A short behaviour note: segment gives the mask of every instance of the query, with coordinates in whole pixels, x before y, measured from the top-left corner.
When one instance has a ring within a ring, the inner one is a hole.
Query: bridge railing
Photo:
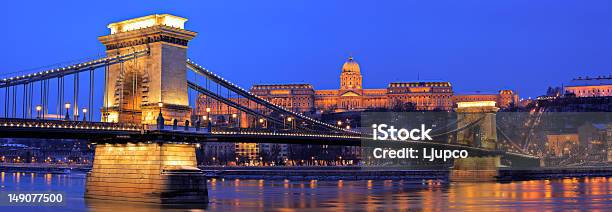
[[[141,126],[133,124],[127,123],[118,123],[98,122],[76,121],[55,120],[39,119],[31,119],[9,118],[0,118],[0,127],[30,128],[42,128],[55,129],[94,130],[104,130],[127,131],[140,131],[142,130]]]
[[[353,133],[331,132],[307,132],[295,130],[287,129],[271,129],[261,128],[257,129],[251,128],[217,128],[213,127],[211,134],[236,134],[255,135],[259,135],[276,136],[274,135],[283,136],[291,136],[314,137],[322,137],[328,138],[326,137],[347,138],[353,138],[357,139],[362,137]]]
[[[308,137],[335,138],[350,138],[357,139],[361,137],[354,134],[342,133],[316,132],[306,132],[288,129],[272,129],[260,128],[256,129],[252,128],[228,127],[221,127],[213,126],[209,127],[205,126],[190,126],[168,125],[143,125],[142,128],[145,131],[170,132],[179,133],[200,134],[204,135],[209,134],[234,135],[251,135],[274,136],[285,136]]]

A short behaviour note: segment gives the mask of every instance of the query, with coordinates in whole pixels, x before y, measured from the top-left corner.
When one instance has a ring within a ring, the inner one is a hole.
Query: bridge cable
[[[109,96],[109,90],[107,86],[104,91],[104,102],[103,106],[104,110],[104,114],[102,115],[103,119],[103,122],[108,122],[108,107],[110,107],[109,103],[109,99],[108,94]],[[108,81],[109,69],[108,63],[105,63],[104,70],[104,85],[108,85]]]
[[[94,68],[92,67],[89,72],[90,76],[89,78],[90,80],[90,84],[88,100],[88,107],[89,115],[88,120],[91,121],[92,121],[93,116],[92,116],[94,111],[92,110],[93,106],[94,85]]]
[[[13,107],[12,116],[14,118],[16,118],[17,102],[17,97],[16,93],[17,95],[16,89],[17,91],[17,86],[13,86],[13,93],[12,91],[13,95],[13,102],[12,109]]]
[[[79,82],[80,78],[79,73],[75,73],[73,77],[74,83],[73,81],[74,85],[73,92],[74,92],[73,101],[74,105],[73,110],[73,119],[76,121],[78,121],[79,111],[78,103],[79,87]]]
[[[324,129],[328,129],[336,131],[345,133],[360,134],[359,132],[348,130],[334,126],[333,125],[318,121],[306,116],[293,112],[289,110],[266,101],[255,95],[225,80],[213,73],[196,64],[193,61],[189,60],[187,62],[187,67],[210,80],[214,80],[216,83],[222,83],[224,87],[233,91],[242,96],[253,98],[253,101],[271,108],[273,108],[279,112],[286,113],[293,116],[297,119],[301,119],[309,122],[313,122],[317,125],[312,126],[320,126]]]

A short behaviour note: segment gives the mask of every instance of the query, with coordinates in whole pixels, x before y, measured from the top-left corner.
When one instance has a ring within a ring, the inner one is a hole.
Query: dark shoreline
[[[240,179],[303,180],[404,180],[417,182],[428,181],[440,181],[445,182],[449,180],[449,170],[440,169],[434,170],[429,169],[413,170],[379,169],[356,167],[334,167],[330,166],[326,167],[307,166],[301,167],[243,167],[201,166],[199,168],[210,178]],[[544,179],[551,179],[581,177],[612,177],[612,167],[607,166],[605,167],[591,167],[557,168],[515,169],[501,168],[498,172],[497,181],[514,181]],[[60,174],[79,173],[86,173],[91,170],[91,166],[33,166],[29,165],[23,166],[0,164],[0,171],[7,172],[23,172],[46,173]]]

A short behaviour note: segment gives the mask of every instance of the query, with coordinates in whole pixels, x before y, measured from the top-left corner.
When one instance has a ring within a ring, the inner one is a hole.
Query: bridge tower
[[[456,108],[458,124],[457,122],[457,128],[462,129],[457,132],[457,143],[493,150],[497,149],[496,113],[499,109],[494,101],[475,101],[473,102],[458,102],[458,107]]]
[[[102,120],[108,122],[147,124],[155,124],[161,110],[167,125],[175,118],[180,124],[190,117],[191,109],[188,102],[186,64],[186,54],[187,44],[197,33],[183,29],[186,19],[168,14],[147,16],[110,24],[111,34],[98,38],[106,47],[108,56],[121,55],[143,50],[150,50],[148,55],[107,66],[105,77],[107,83],[102,111],[103,115]],[[183,203],[207,203],[206,177],[197,167],[195,145],[169,142],[165,140],[132,141],[126,140],[109,141],[96,145],[92,171],[88,172],[85,198],[92,199],[178,204]]]
[[[156,14],[109,24],[110,35],[100,36],[99,40],[105,45],[107,56],[121,55],[136,51],[149,50],[148,56],[141,57],[108,66],[106,77],[106,83],[102,113],[102,120],[108,122],[114,122],[144,124],[154,124],[161,108],[168,125],[174,119],[178,119],[178,123],[182,123],[190,117],[191,110],[189,106],[187,84],[186,63],[187,43],[198,34],[184,29],[184,24],[188,19],[167,14]]]
[[[458,102],[456,110],[457,114],[457,128],[460,129],[457,133],[457,143],[491,150],[497,150],[496,112],[500,109],[496,105],[496,101],[475,101],[473,102]],[[450,181],[489,181],[494,180],[499,175],[498,170],[501,165],[501,157],[498,155],[491,155],[487,156],[472,156],[465,158],[455,159],[453,162],[453,168],[450,172]]]

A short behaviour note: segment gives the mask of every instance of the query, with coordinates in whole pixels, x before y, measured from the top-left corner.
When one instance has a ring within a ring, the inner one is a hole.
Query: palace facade
[[[601,76],[596,78],[586,77],[584,78],[580,77],[572,80],[569,84],[564,86],[565,93],[573,93],[577,97],[597,97],[612,96],[612,76]]]
[[[451,110],[457,102],[466,101],[495,101],[501,109],[518,103],[518,95],[510,90],[503,90],[498,93],[488,94],[477,94],[457,95],[453,93],[453,88],[450,82],[444,81],[427,81],[395,82],[389,83],[386,88],[374,89],[363,89],[360,65],[350,56],[341,68],[339,89],[329,90],[315,90],[311,84],[263,84],[253,85],[250,91],[256,95],[273,103],[295,111],[304,113],[311,112],[332,112],[355,111],[384,108],[391,109],[404,106],[408,102],[417,110],[438,110],[447,111]]]

